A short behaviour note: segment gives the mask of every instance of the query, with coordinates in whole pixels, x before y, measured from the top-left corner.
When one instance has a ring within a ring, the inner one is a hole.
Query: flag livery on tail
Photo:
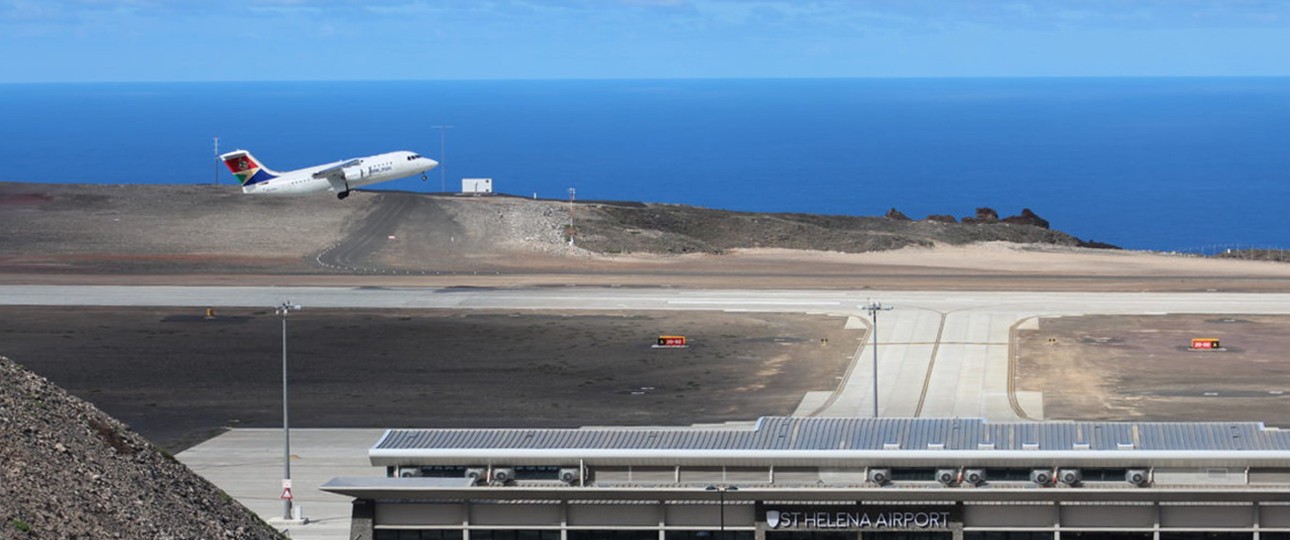
[[[238,150],[221,156],[226,165],[238,180],[241,185],[245,186],[270,180],[279,176],[275,173],[261,166],[255,158],[248,151]]]

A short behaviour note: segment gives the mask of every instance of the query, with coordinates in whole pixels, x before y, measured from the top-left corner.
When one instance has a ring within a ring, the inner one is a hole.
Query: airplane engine
[[[363,178],[364,174],[362,167],[355,166],[357,167],[350,167],[342,170],[346,182],[359,180]]]

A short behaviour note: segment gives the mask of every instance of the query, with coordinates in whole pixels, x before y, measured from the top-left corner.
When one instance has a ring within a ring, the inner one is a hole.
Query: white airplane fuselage
[[[220,156],[242,183],[243,192],[249,194],[296,195],[328,191],[335,192],[339,198],[345,198],[350,190],[359,187],[425,173],[438,165],[436,161],[408,151],[398,151],[340,161],[284,172],[277,172],[265,167],[246,151],[238,150]]]

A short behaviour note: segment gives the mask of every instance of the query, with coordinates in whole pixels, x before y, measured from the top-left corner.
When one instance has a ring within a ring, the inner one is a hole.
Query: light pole
[[[872,323],[873,345],[873,361],[872,365],[873,371],[872,377],[873,385],[873,418],[879,418],[879,399],[878,394],[879,390],[878,379],[878,337],[877,312],[894,309],[890,306],[884,306],[878,302],[869,301],[869,303],[860,307],[861,309],[869,311]]]
[[[708,491],[717,491],[719,495],[720,536],[720,540],[725,540],[724,501],[724,493],[727,491],[738,491],[738,486],[716,485],[709,485],[704,489]]]
[[[569,245],[574,247],[575,243],[574,207],[575,196],[576,190],[572,187],[568,188],[569,200]]]
[[[213,185],[218,184],[220,160],[219,159],[219,140],[218,136],[214,136],[214,152],[213,181]]]
[[[446,192],[446,183],[445,166],[444,164],[446,160],[445,155],[445,130],[455,126],[449,125],[437,125],[431,127],[440,129],[441,135],[439,160],[439,166],[441,173],[441,193]]]
[[[283,520],[292,520],[292,499],[285,496],[285,491],[289,488],[291,476],[290,471],[290,437],[288,415],[287,327],[287,316],[290,311],[298,310],[302,307],[286,301],[276,308],[276,313],[282,316],[282,396],[284,441],[283,486],[284,490],[283,505]]]

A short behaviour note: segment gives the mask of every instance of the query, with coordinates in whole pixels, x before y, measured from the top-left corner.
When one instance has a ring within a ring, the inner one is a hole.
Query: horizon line
[[[200,84],[223,83],[380,83],[447,82],[602,82],[625,81],[818,81],[867,80],[880,81],[919,80],[1065,80],[1088,79],[1157,79],[1161,80],[1240,79],[1290,79],[1290,74],[1265,75],[937,75],[915,76],[802,76],[780,77],[753,76],[743,77],[538,77],[526,78],[518,77],[371,79],[161,79],[0,81],[0,85],[81,84]]]

